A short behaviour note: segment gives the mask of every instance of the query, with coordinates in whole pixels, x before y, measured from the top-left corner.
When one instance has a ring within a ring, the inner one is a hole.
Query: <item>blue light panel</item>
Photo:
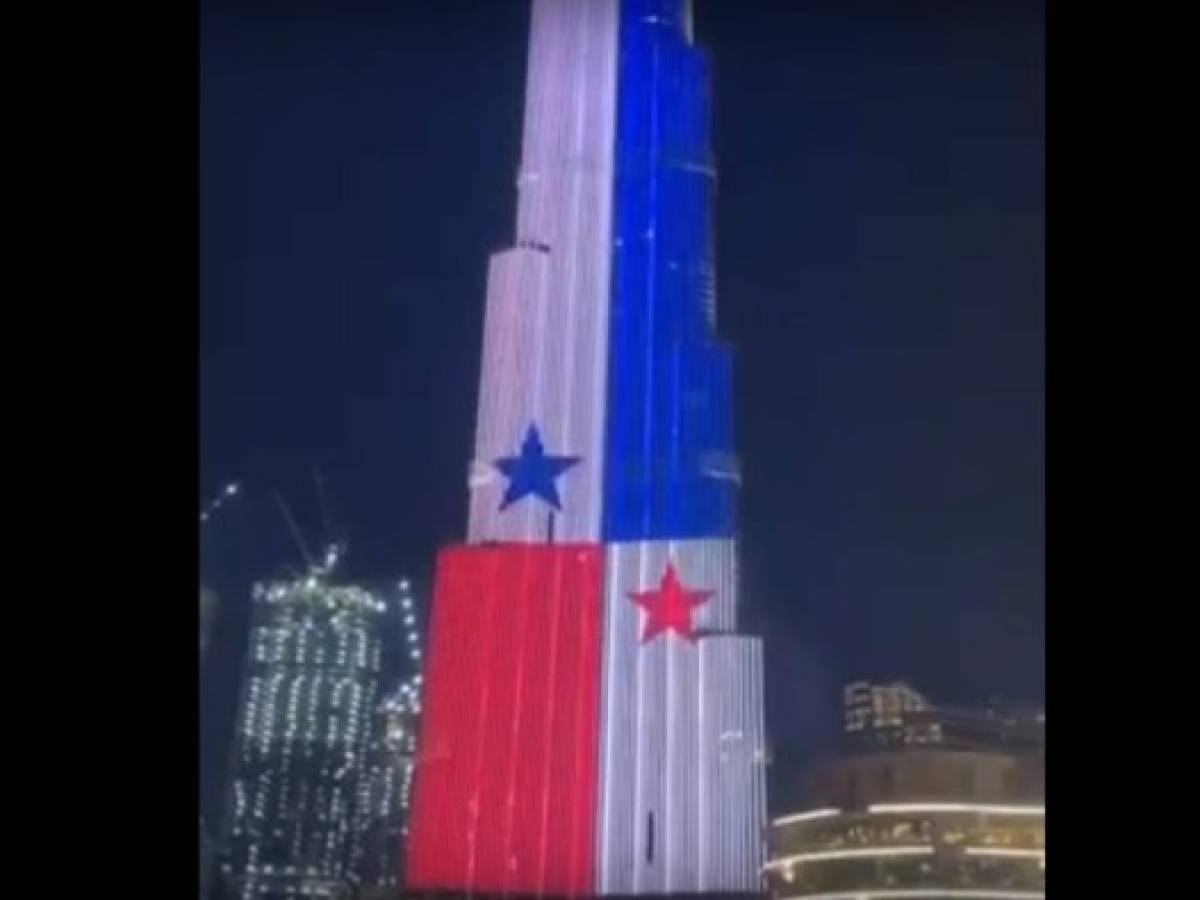
[[[733,440],[730,350],[715,337],[712,220],[715,176],[710,149],[709,65],[705,56],[687,42],[684,0],[625,0],[622,6],[616,161],[614,254],[606,437],[604,541],[731,536],[735,529],[736,469]]]

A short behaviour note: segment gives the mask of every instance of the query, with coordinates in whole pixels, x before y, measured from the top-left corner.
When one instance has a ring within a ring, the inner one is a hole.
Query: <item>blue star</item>
[[[530,424],[522,444],[519,456],[496,459],[494,465],[509,481],[500,507],[501,511],[524,497],[532,495],[540,498],[557,510],[562,510],[555,483],[556,479],[580,461],[579,457],[546,455],[536,425]]]

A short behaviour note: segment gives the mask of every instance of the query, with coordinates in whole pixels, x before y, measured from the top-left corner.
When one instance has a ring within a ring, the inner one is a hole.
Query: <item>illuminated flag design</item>
[[[471,466],[468,541],[545,541],[547,536],[547,508],[539,502],[502,503],[508,484],[493,462],[512,455],[533,422],[549,452],[580,458],[557,486],[561,509],[555,512],[554,537],[561,542],[600,542],[610,299],[611,221],[615,143],[618,3],[614,0],[535,0],[532,12],[522,156],[518,175],[517,245],[492,257],[489,267],[475,451]]]
[[[736,457],[733,436],[731,354],[716,336],[711,210],[715,175],[709,149],[708,61],[692,44],[689,0],[533,0],[516,246],[493,257],[489,270],[476,442],[471,471],[467,543],[439,555],[431,621],[430,658],[408,851],[407,882],[415,890],[534,895],[759,893],[765,819],[761,642],[737,632]]]
[[[673,563],[668,561],[663,577],[658,587],[652,590],[630,592],[630,598],[645,611],[645,624],[641,639],[643,644],[653,639],[659,634],[673,629],[693,644],[696,640],[692,623],[692,612],[712,595],[712,591],[693,591],[685,589],[680,582]]]
[[[430,655],[410,842],[408,880],[410,885],[501,893],[588,894],[594,882],[596,755],[599,700],[602,554],[596,545],[526,544],[495,547],[456,547],[443,551],[438,561],[431,626],[434,652]]]
[[[763,737],[760,640],[735,633],[737,580],[732,539],[618,543],[606,547],[600,751],[597,893],[612,894],[750,891],[757,890],[765,809],[762,761]]]
[[[556,510],[562,510],[555,481],[570,468],[579,462],[579,457],[553,456],[546,454],[535,425],[530,425],[523,442],[518,456],[498,459],[495,465],[510,482],[501,502],[500,512],[504,511],[508,506],[527,496],[540,498]]]

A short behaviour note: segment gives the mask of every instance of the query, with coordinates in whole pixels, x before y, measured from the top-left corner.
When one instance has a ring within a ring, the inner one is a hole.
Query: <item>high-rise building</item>
[[[255,586],[252,628],[236,733],[226,836],[221,871],[225,894],[242,900],[350,896],[359,882],[363,851],[361,837],[363,814],[357,802],[367,770],[372,721],[380,679],[382,634],[387,606],[382,597],[355,586],[334,586],[323,573],[297,579]]]
[[[489,269],[480,391],[466,542],[439,555],[430,628],[430,657],[407,859],[410,888],[512,894],[757,893],[764,859],[765,797],[761,641],[738,631],[736,498],[739,478],[733,435],[730,349],[717,337],[712,213],[715,173],[710,151],[709,64],[693,43],[690,0],[533,0],[515,245],[493,257]]]
[[[401,647],[405,673],[397,687],[377,705],[367,775],[363,783],[361,797],[363,844],[362,884],[365,890],[380,896],[395,895],[404,885],[403,849],[406,842],[421,709],[422,670],[420,633],[416,608],[407,579],[401,581],[400,613],[403,633]]]
[[[1044,740],[1035,736],[1036,713],[1027,724],[1019,714],[992,709],[943,711],[904,684],[873,686],[858,683],[846,690],[848,752],[813,764],[806,778],[807,809],[775,818],[772,828],[772,858],[766,867],[773,895],[780,898],[816,898],[973,897],[979,900],[1040,900],[1045,889]]]

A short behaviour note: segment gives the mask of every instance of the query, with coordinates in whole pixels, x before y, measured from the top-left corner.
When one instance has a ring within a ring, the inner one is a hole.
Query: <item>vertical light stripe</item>
[[[632,686],[637,710],[636,728],[631,737],[633,748],[635,805],[632,810],[632,825],[630,837],[633,841],[630,873],[633,877],[634,893],[647,888],[640,882],[648,866],[649,844],[652,837],[649,833],[649,820],[646,807],[652,804],[647,803],[643,769],[652,764],[653,760],[648,760],[639,742],[646,729],[645,705],[646,701],[644,693],[636,688],[646,679],[645,655],[637,651],[637,633],[633,632],[631,640],[626,640],[626,646],[632,650],[635,680]],[[618,619],[623,625],[628,614],[628,606],[618,601],[629,597],[614,596],[609,592],[605,599],[617,609]],[[637,585],[648,583],[644,556],[636,554]],[[629,634],[630,628],[622,627],[623,634]]]
[[[540,800],[540,841],[536,885],[539,893],[545,893],[548,880],[548,844],[550,836],[548,827],[551,797],[551,791],[544,788]],[[550,614],[552,619],[550,632],[551,636],[549,646],[540,648],[539,652],[549,652],[549,682],[554,683],[557,674],[556,665],[558,658],[558,644],[562,604],[555,604]],[[542,759],[549,759],[551,755],[553,730],[553,715],[555,711],[552,703],[544,703]],[[562,579],[560,570],[556,575],[553,596],[562,596]],[[521,815],[528,815],[531,811],[522,809],[516,812]],[[505,886],[511,891],[512,884]],[[514,797],[514,811],[516,806]]]
[[[702,642],[701,665],[706,683],[715,686],[702,708],[702,790],[710,814],[700,825],[707,832],[702,841],[709,850],[702,861],[706,884],[718,885],[727,890],[757,890],[762,859],[761,840],[766,821],[765,796],[765,744],[762,698],[762,656],[760,639],[741,635],[713,635]]]

